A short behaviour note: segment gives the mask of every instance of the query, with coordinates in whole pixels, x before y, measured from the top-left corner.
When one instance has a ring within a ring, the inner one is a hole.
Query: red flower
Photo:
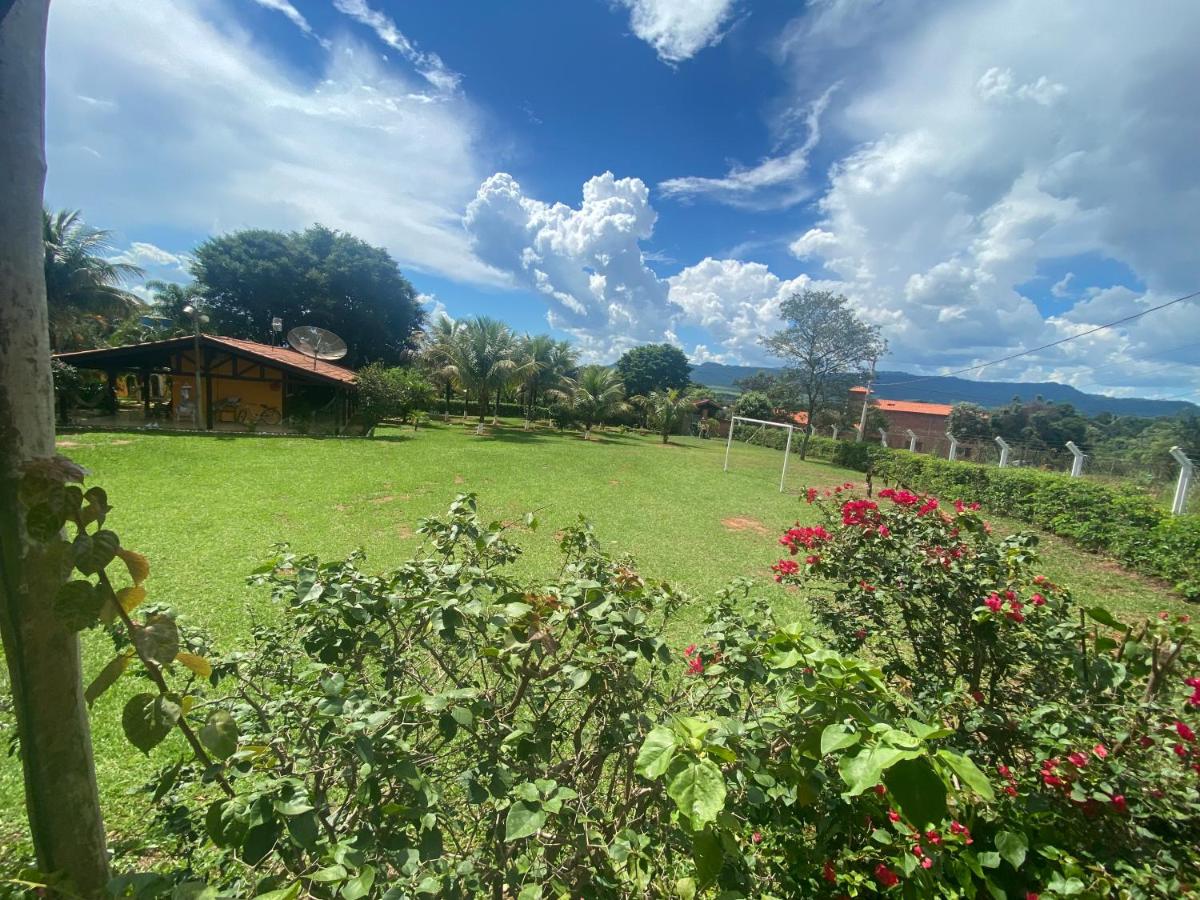
[[[899,822],[901,818],[900,814],[895,810],[889,810],[887,814],[890,821],[895,822]]]
[[[1096,745],[1093,749],[1093,754],[1100,759],[1105,759],[1108,755],[1108,750],[1102,743]]]
[[[964,502],[960,499],[956,499],[954,502],[956,512],[960,514],[964,512],[965,508],[966,508]]]
[[[920,863],[923,869],[928,869],[932,867],[932,860],[928,857],[922,858]]]
[[[757,844],[761,843],[762,839],[762,835],[758,830],[752,833],[751,839],[753,844]]]
[[[849,482],[845,482],[842,486],[843,488],[848,490],[853,488],[854,487],[853,483]]]
[[[1084,768],[1088,762],[1087,757],[1082,753],[1077,751],[1068,755],[1067,760],[1077,768]]]
[[[806,564],[811,565],[815,565],[821,562],[821,557],[818,555],[808,555],[805,560]]]
[[[879,522],[878,505],[871,500],[849,500],[842,506],[842,517],[843,525],[850,526],[856,525],[863,526],[874,526]]]
[[[882,784],[878,784],[873,787],[874,792],[878,795],[882,795],[886,793],[886,787]]]
[[[1039,593],[1034,593],[1030,598],[1030,602],[1035,606],[1040,606],[1044,605],[1046,601],[1043,595]]]
[[[876,589],[874,586],[868,583],[864,580],[860,580],[860,588],[864,591],[870,593],[875,591]]]
[[[937,498],[930,498],[923,504],[922,504],[918,510],[918,516],[923,516],[937,509],[939,504]]]
[[[1177,756],[1183,758],[1189,755],[1187,748],[1182,745],[1178,743],[1174,745],[1173,750]]]
[[[1000,612],[1003,606],[1003,602],[997,594],[993,593],[989,597],[985,599],[984,604],[989,609],[994,612]]]
[[[955,820],[951,822],[950,829],[953,834],[960,835],[965,838],[965,843],[969,845],[973,842],[969,829]]]
[[[684,649],[684,654],[685,658],[689,658],[695,654],[697,650],[697,646],[694,642]]]
[[[691,675],[699,675],[703,673],[704,667],[701,655],[698,654],[690,659],[687,666],[686,674]]]
[[[985,698],[983,693],[979,690],[975,690],[970,693],[970,695],[976,702],[981,704],[985,702]]]
[[[1123,813],[1127,811],[1127,804],[1124,795],[1117,795],[1111,798],[1111,804],[1118,812]]]
[[[1047,582],[1047,578],[1043,575],[1037,575],[1033,577],[1033,583],[1039,585],[1045,584]]]
[[[1003,786],[1003,791],[1010,796],[1017,796],[1018,792],[1016,787],[1012,784]]]
[[[977,502],[973,502],[969,504],[968,508],[973,511],[976,511],[980,509],[980,504]]]
[[[811,487],[806,490],[806,501],[810,504],[814,502],[818,495],[818,489]]]
[[[1025,900],[1040,900],[1038,893],[1030,891],[1025,894]]]
[[[1138,741],[1140,747],[1144,749],[1149,747],[1153,745],[1153,741],[1150,737],[1146,736],[1142,736]]]
[[[914,845],[911,852],[919,859],[925,856],[922,846],[918,844]]]
[[[854,637],[858,640],[862,641],[867,637],[868,633],[865,628],[858,628],[854,633]]]
[[[942,839],[936,830],[928,830],[925,835],[926,839],[932,844],[936,846],[942,844]]]
[[[1160,611],[1158,614],[1158,618],[1161,620],[1167,620],[1170,614],[1166,611]]]
[[[879,884],[886,889],[894,886],[899,883],[899,877],[883,863],[879,863],[875,868],[874,875]]]
[[[891,532],[886,525],[881,525],[878,526],[877,532],[880,537],[886,538],[890,537]]]
[[[1186,678],[1184,684],[1194,689],[1193,692],[1187,701],[1188,705],[1195,707],[1200,706],[1200,678],[1195,677]]]
[[[808,527],[798,527],[790,528],[779,540],[780,544],[789,548],[790,552],[794,555],[798,552],[799,545],[811,549],[818,544],[829,540],[833,537],[822,526]]]
[[[1176,721],[1174,727],[1179,736],[1184,740],[1188,742],[1194,742],[1196,737],[1194,732],[1188,725],[1181,721]]]
[[[775,580],[780,583],[785,576],[795,575],[799,570],[799,566],[795,561],[788,559],[782,559],[770,567],[775,573]]]
[[[822,872],[822,876],[825,881],[832,884],[836,882],[837,877],[836,872],[831,862],[827,860],[824,864]]]

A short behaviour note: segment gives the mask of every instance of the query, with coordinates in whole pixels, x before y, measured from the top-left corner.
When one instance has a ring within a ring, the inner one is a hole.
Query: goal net
[[[733,416],[730,421],[723,471],[729,472],[731,452],[735,444],[783,451],[780,473],[779,488],[780,492],[784,491],[788,460],[794,429],[794,425],[782,423],[737,416]],[[752,459],[739,455],[739,459],[744,465],[758,469],[770,467],[779,462],[778,456],[774,454],[759,455]]]

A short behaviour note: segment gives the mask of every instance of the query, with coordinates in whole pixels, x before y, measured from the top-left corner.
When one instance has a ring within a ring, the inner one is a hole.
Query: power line
[[[897,382],[879,383],[874,387],[887,387],[914,383],[935,378],[951,377],[979,370],[994,365],[1043,351],[1098,332],[1110,328],[1135,320],[1151,313],[1200,296],[1200,290],[1131,315],[1037,347],[1017,352],[1000,358],[947,373],[919,377],[909,380]]]

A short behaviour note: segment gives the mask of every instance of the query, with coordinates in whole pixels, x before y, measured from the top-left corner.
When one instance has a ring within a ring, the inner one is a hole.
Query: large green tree
[[[616,368],[624,384],[627,396],[647,395],[652,392],[686,388],[690,383],[691,366],[685,354],[675,346],[663,343],[637,346],[624,353],[616,363]]]
[[[137,311],[140,305],[136,297],[122,287],[125,283],[142,275],[142,270],[134,265],[111,261],[113,250],[110,232],[86,226],[79,210],[63,210],[55,213],[42,209],[42,230],[46,290],[51,348],[58,351],[84,349],[96,346],[124,319]]]
[[[874,364],[886,351],[886,341],[880,336],[878,328],[864,323],[848,305],[847,298],[828,291],[807,290],[792,295],[782,303],[780,314],[786,326],[779,332],[761,339],[761,343],[773,354],[787,361],[786,377],[794,379],[799,388],[803,408],[809,422],[815,421],[816,412],[841,400],[855,374]],[[810,433],[806,428],[800,450],[801,459],[806,456]]]
[[[450,377],[466,391],[468,399],[473,395],[479,403],[479,423],[484,422],[490,397],[496,396],[518,375],[519,366],[515,359],[516,341],[511,329],[505,324],[489,317],[480,316],[468,320],[453,333],[445,350],[445,362],[441,370],[446,376]]]
[[[576,377],[565,379],[563,388],[553,393],[562,397],[570,407],[576,420],[584,426],[584,438],[588,438],[593,427],[627,408],[625,401],[626,391],[619,373],[615,368],[597,365],[590,365],[582,368]]]
[[[425,317],[415,291],[386,250],[369,244],[352,235],[315,224],[302,232],[247,230],[209,239],[195,250],[192,271],[202,292],[215,329],[226,335],[264,341],[270,337],[272,317],[280,317],[287,329],[300,325],[313,325],[333,331],[346,341],[349,351],[344,364],[357,367],[373,360],[393,364],[406,360]]]

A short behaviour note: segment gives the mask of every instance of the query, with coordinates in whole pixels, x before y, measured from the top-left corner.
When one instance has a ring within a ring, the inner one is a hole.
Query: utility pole
[[[875,377],[875,370],[876,360],[872,358],[870,373],[866,382],[863,404],[860,416],[858,431],[856,442],[861,442],[865,433],[868,406],[872,383]]]

